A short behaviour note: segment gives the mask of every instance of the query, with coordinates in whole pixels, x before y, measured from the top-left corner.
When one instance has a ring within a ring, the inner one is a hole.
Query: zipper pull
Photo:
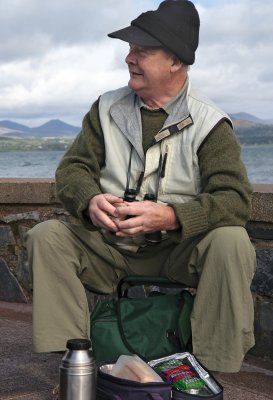
[[[161,173],[160,177],[163,178],[165,177],[165,172],[166,164],[168,153],[168,146],[166,146],[166,148],[162,164]]]

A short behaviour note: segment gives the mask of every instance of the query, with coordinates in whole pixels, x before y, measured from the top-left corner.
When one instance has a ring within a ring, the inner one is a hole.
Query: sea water
[[[53,178],[58,164],[62,157],[65,151],[11,151],[9,152],[0,152],[0,177],[19,178]]]
[[[0,152],[0,177],[5,178],[53,178],[58,164],[64,153],[64,151],[13,151],[9,152]],[[273,184],[273,145],[258,145],[256,146],[242,146],[242,158],[246,166],[247,172],[251,183],[268,183]]]

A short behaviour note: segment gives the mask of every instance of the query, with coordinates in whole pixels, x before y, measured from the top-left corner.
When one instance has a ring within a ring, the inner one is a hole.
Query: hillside
[[[273,144],[273,124],[266,123],[266,122],[248,114],[242,113],[230,115],[233,123],[234,129],[239,141],[243,145],[252,145],[269,144]],[[241,119],[243,118],[249,118],[247,119]]]
[[[21,148],[20,141],[23,139],[38,141],[42,141],[46,138],[52,138],[56,139],[66,138],[71,140],[80,132],[80,128],[66,123],[58,119],[53,119],[40,126],[32,128],[12,121],[6,120],[0,121],[0,137],[3,151],[3,139],[12,140],[17,139],[18,145]],[[229,114],[233,122],[235,132],[239,140],[242,145],[250,145],[273,144],[273,122],[262,120],[250,114],[244,113],[239,113],[235,114]],[[7,146],[10,147],[11,143]]]
[[[29,137],[37,138],[50,137],[54,138],[63,137],[75,137],[80,130],[80,128],[75,126],[70,125],[58,119],[53,119],[44,124],[40,126],[31,128],[25,125],[19,124],[15,122],[6,120],[0,121],[0,136],[3,136],[11,138],[31,138]]]
[[[255,116],[247,113],[241,112],[240,113],[230,114],[229,114],[232,119],[232,120],[236,121],[240,120],[239,121],[253,122],[253,123],[269,125],[273,124],[273,119],[269,120],[265,120],[258,118]]]

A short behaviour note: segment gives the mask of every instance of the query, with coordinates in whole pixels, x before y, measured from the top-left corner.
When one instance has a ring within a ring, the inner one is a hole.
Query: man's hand
[[[117,226],[113,220],[112,216],[116,215],[115,214],[116,208],[113,204],[123,203],[123,199],[115,196],[109,193],[104,194],[100,194],[95,196],[90,200],[87,212],[93,224],[98,227],[114,232],[117,232],[118,230]]]
[[[135,236],[144,233],[144,234],[163,230],[177,230],[180,226],[175,213],[172,207],[150,201],[141,201],[137,202],[127,203],[127,207],[117,207],[114,215],[117,217],[116,224],[118,231],[116,231],[116,236],[124,237],[129,236]],[[127,216],[131,216],[131,218],[123,219]]]

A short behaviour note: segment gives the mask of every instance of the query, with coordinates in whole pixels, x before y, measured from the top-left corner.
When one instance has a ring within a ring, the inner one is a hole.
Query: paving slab
[[[0,400],[53,400],[52,390],[58,382],[58,376],[59,366],[61,358],[60,354],[36,354],[32,352],[32,341],[31,326],[32,308],[30,304],[0,302]],[[273,399],[273,362],[264,360],[251,356],[247,356],[240,372],[232,374],[219,373],[215,376],[224,387],[224,400],[266,400]]]

